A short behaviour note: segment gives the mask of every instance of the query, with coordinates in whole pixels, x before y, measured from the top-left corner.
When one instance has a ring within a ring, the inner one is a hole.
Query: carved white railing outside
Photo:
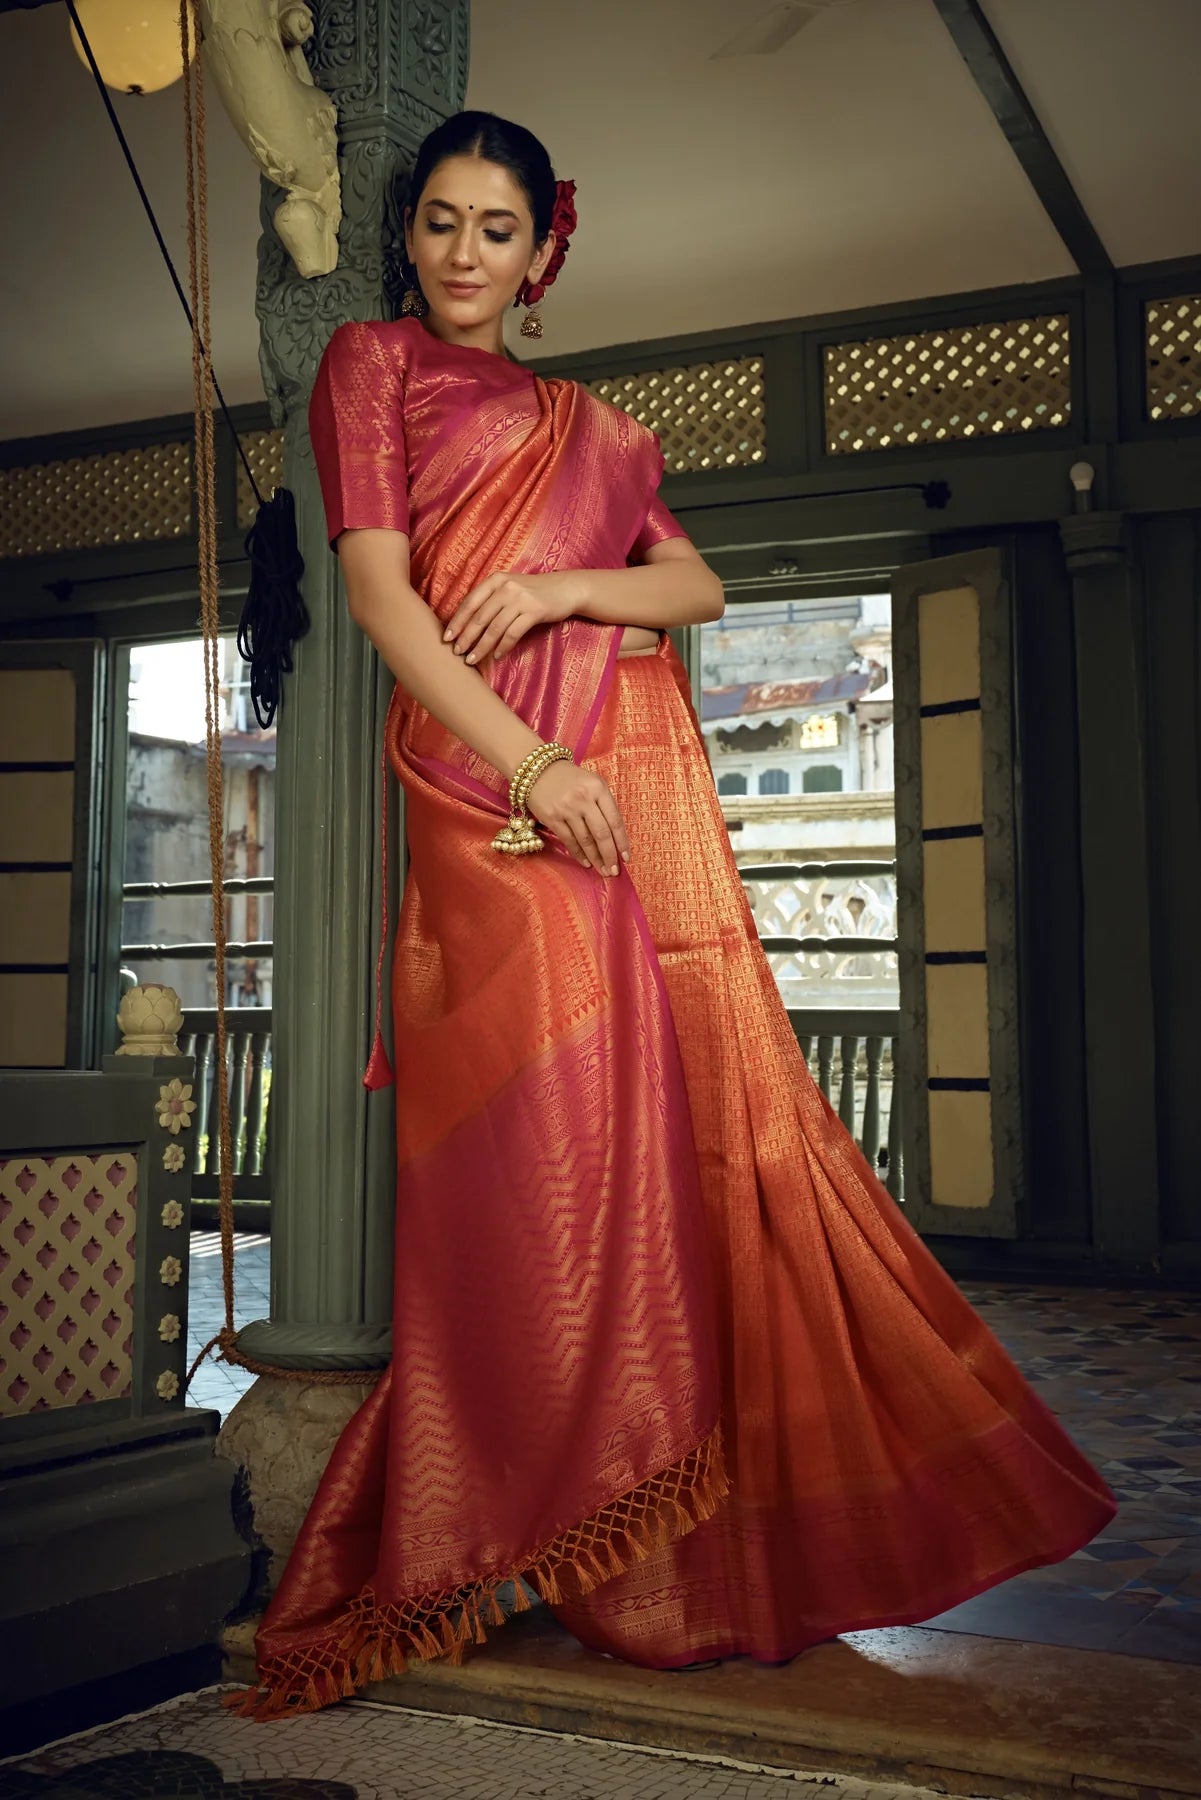
[[[895,863],[865,860],[819,863],[745,863],[739,870],[760,935],[810,1072],[896,1200],[903,1200],[903,1156],[900,1111],[893,1080],[900,1023],[898,1008]]]
[[[786,1006],[896,1007],[898,1000],[895,863],[877,860],[828,862],[746,863],[739,870],[761,939]]]

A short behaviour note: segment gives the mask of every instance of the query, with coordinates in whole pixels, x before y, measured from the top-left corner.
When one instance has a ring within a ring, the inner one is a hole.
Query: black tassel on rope
[[[299,585],[305,568],[299,547],[294,497],[289,489],[280,487],[261,504],[244,544],[251,567],[249,587],[238,626],[237,645],[241,657],[249,665],[251,700],[261,728],[271,726],[280,700],[283,676],[293,671],[292,647],[308,632],[311,622]]]

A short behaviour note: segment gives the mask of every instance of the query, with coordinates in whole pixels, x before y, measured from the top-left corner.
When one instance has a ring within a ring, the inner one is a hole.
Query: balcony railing
[[[231,1006],[226,1008],[226,1075],[229,1093],[235,1211],[240,1224],[262,1229],[270,1199],[266,1160],[271,1058],[272,1008]],[[216,1081],[216,1009],[185,1006],[185,1025],[179,1036],[181,1052],[194,1056],[198,1128],[193,1141],[193,1216],[198,1224],[215,1224],[219,1171],[218,1089]],[[121,946],[124,979],[131,983],[144,979],[137,964],[212,961],[216,950],[211,939],[191,942],[125,943]],[[199,879],[125,883],[122,892],[124,901],[207,898],[211,892],[211,881]],[[272,877],[228,877],[224,883],[226,896],[273,895]],[[226,961],[243,958],[271,959],[273,944],[269,941],[226,941]]]
[[[900,1024],[900,1012],[881,1009],[788,1008],[789,1019],[812,1076],[898,1204],[905,1199],[901,1110],[894,1076]]]
[[[780,982],[792,1028],[815,1080],[898,1203],[905,1197],[900,1109],[893,1076],[900,1025],[899,1010],[893,1005],[839,1005],[838,986],[846,982],[858,999],[895,994],[896,928],[895,863],[886,860],[745,864],[738,867],[760,932],[760,941]],[[781,981],[780,958],[797,967],[801,959],[824,958],[822,987],[832,1003],[800,1006],[792,1002],[799,986],[811,990],[817,983]],[[762,927],[788,918],[802,925],[818,917],[828,925],[854,922],[860,929],[790,934]]]
[[[235,1198],[267,1200],[266,1141],[270,1073],[268,1062],[272,1015],[270,1008],[231,1008],[226,1011],[226,1056]],[[216,1078],[217,1009],[188,1008],[183,1031],[179,1034],[181,1052],[195,1056],[197,1119],[201,1124],[194,1145],[193,1198],[208,1200],[217,1199],[219,1168],[219,1090]]]
[[[895,864],[889,860],[861,859],[821,862],[745,862],[738,867],[762,943],[786,1007],[897,1007]]]
[[[121,944],[121,956],[125,962],[213,959],[215,952],[213,941],[203,941],[173,944]],[[205,898],[211,894],[211,882],[207,880],[126,883],[122,890],[123,901]],[[250,895],[272,896],[274,887],[273,877],[228,877],[223,881],[224,892],[228,898]],[[246,958],[266,959],[272,956],[272,942],[268,941],[226,942],[226,959]]]
[[[900,1024],[896,1007],[788,1004],[788,1016],[810,1072],[896,1201],[904,1198],[902,1127],[893,1075]],[[834,970],[855,967],[858,957],[896,958],[897,938],[881,928],[890,921],[895,929],[894,863],[875,861],[748,864],[738,869],[756,912],[779,911],[779,899],[764,901],[763,890],[781,884],[816,883],[845,910],[849,897],[870,895],[877,883],[878,903],[870,909],[871,934],[765,934],[759,939],[768,958],[826,957]],[[243,1222],[260,1227],[270,1198],[266,1156],[270,1082],[272,1008],[226,1008],[226,1077],[229,1084],[235,1206]],[[194,1147],[193,1178],[194,1209],[201,1223],[212,1213],[218,1194],[219,1153],[216,1069],[216,1009],[187,1007],[180,1049],[196,1058],[197,1131]],[[213,944],[123,945],[125,959],[213,957]],[[208,892],[206,883],[136,883],[124,889],[128,899]],[[272,944],[228,945],[229,955],[271,956]],[[233,883],[240,891],[271,892],[269,878]],[[799,901],[790,914],[810,916]],[[835,914],[828,902],[823,915],[833,921]]]

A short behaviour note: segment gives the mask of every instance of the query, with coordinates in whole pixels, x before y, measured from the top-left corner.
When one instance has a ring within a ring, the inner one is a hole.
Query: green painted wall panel
[[[1138,553],[1142,568],[1147,675],[1146,758],[1159,1141],[1161,1225],[1164,1242],[1201,1244],[1201,1191],[1197,1178],[1197,1126],[1199,1039],[1201,1032],[1201,945],[1197,901],[1201,883],[1201,514],[1151,517],[1138,522]]]

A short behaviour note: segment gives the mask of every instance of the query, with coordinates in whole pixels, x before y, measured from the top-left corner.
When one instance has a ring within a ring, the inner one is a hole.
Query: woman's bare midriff
[[[635,654],[650,654],[657,648],[660,634],[657,630],[641,627],[629,626],[624,629],[618,652],[619,657]]]

